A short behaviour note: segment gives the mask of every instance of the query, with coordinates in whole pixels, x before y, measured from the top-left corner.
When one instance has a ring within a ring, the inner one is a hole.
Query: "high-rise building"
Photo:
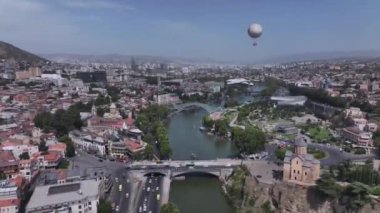
[[[134,58],[132,58],[131,61],[131,70],[133,71],[137,71],[139,69],[137,64]]]

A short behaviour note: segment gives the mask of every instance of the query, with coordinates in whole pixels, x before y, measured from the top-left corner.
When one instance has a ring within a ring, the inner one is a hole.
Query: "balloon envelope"
[[[248,29],[248,35],[253,38],[259,38],[261,36],[262,32],[262,26],[260,24],[254,23],[250,25]]]

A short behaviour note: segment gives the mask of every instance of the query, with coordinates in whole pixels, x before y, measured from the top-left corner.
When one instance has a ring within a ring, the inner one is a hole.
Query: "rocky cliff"
[[[347,212],[344,207],[340,206],[335,202],[324,201],[318,198],[315,192],[310,188],[282,182],[272,185],[268,185],[260,183],[253,177],[247,176],[245,181],[244,192],[244,198],[242,203],[240,212],[267,212],[290,213],[296,213],[301,212],[314,213]],[[372,213],[379,212],[380,206],[380,202],[373,200],[371,204],[365,205],[358,213]]]

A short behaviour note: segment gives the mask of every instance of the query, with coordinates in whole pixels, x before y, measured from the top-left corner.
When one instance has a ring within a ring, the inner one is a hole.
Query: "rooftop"
[[[14,206],[18,206],[20,203],[20,199],[1,199],[0,202],[0,208]]]
[[[27,206],[27,210],[46,206],[64,203],[73,202],[84,199],[88,197],[98,197],[98,191],[99,183],[95,180],[85,180],[83,181],[74,183],[64,184],[49,185],[45,186],[37,186]]]

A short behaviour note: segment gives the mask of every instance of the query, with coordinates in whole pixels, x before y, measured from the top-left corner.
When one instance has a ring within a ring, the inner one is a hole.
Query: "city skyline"
[[[284,2],[248,1],[243,0],[235,2],[211,0],[203,1],[120,1],[116,0],[108,1],[103,0],[29,1],[24,0],[14,1],[0,0],[0,39],[39,54],[45,53],[96,54],[152,55],[156,56],[207,59],[251,63],[288,55],[307,53],[334,52],[380,51],[380,44],[375,36],[379,34],[380,29],[375,27],[380,16],[377,12],[380,2],[372,0],[362,1],[321,1],[315,2],[293,1]],[[257,47],[252,47],[252,40],[247,36],[246,29],[251,22],[257,22],[263,25],[263,34]]]

